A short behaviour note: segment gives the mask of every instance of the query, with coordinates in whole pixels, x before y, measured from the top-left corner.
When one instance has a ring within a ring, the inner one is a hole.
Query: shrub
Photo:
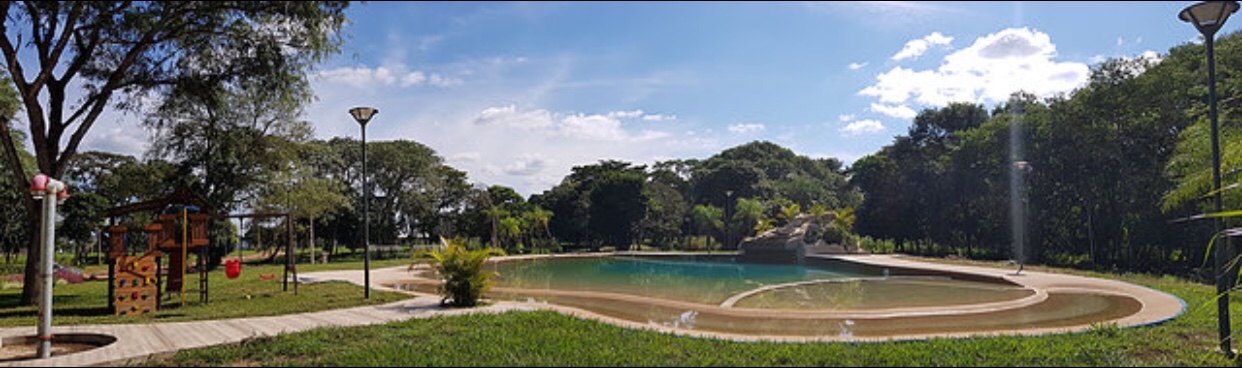
[[[482,296],[490,287],[492,283],[491,277],[496,273],[483,270],[488,258],[493,255],[505,255],[504,251],[498,248],[487,248],[472,250],[467,248],[465,239],[457,238],[450,240],[441,237],[442,248],[428,251],[424,250],[419,251],[414,254],[414,264],[430,264],[441,278],[443,283],[440,289],[440,293],[442,297],[441,305],[460,307],[472,307],[477,305]]]
[[[841,244],[846,239],[847,231],[835,224],[831,224],[824,227],[820,238],[827,244]]]
[[[891,240],[878,239],[874,239],[868,236],[863,236],[859,238],[859,247],[867,252],[875,254],[884,254],[893,253],[896,249],[895,243]]]

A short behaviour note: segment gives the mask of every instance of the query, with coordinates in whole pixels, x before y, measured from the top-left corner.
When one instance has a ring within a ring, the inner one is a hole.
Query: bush
[[[863,236],[859,238],[859,247],[868,252],[874,254],[884,254],[893,253],[896,249],[895,243],[891,240],[874,239],[868,236]]]
[[[474,250],[468,250],[466,239],[456,238],[449,240],[441,238],[443,248],[429,251],[420,251],[414,254],[414,263],[411,268],[416,264],[430,264],[441,278],[443,283],[440,291],[442,297],[441,304],[459,307],[472,307],[477,305],[482,296],[490,287],[492,283],[491,278],[495,273],[485,271],[484,266],[488,258],[493,255],[505,255],[504,251],[498,248],[486,248]]]
[[[824,227],[821,239],[828,244],[841,244],[846,239],[847,231],[836,225],[830,225]]]

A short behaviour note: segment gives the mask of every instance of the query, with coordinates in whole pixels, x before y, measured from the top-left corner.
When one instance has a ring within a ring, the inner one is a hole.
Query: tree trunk
[[[309,220],[309,239],[310,261],[311,264],[315,264],[316,255],[315,250],[315,245],[314,222],[314,218],[312,215]]]
[[[33,197],[26,196],[25,202],[27,209],[26,221],[28,225],[28,229],[34,229],[28,232],[29,235],[26,262],[23,278],[23,284],[21,300],[21,305],[28,306],[34,306],[38,301],[38,284],[37,280],[43,252],[39,251],[41,247],[39,240],[41,224],[41,219],[40,212]]]

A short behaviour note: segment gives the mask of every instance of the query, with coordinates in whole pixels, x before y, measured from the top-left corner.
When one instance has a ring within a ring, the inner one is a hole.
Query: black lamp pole
[[[1220,162],[1214,57],[1214,35],[1223,25],[1229,16],[1238,10],[1239,4],[1235,1],[1205,1],[1187,7],[1179,13],[1179,19],[1191,23],[1204,36],[1207,58],[1208,88],[1213,180],[1212,187],[1214,213],[1220,213],[1222,209]],[[1218,297],[1218,325],[1221,351],[1231,358],[1234,354],[1231,345],[1231,331],[1229,311],[1228,292],[1231,278],[1227,270],[1226,259],[1231,258],[1233,253],[1232,243],[1226,235],[1224,244],[1216,246],[1214,252],[1214,274]],[[1223,220],[1217,216],[1214,220],[1216,236],[1220,236],[1223,229]]]
[[[366,153],[367,149],[365,129],[366,125],[373,116],[378,113],[378,109],[366,107],[357,107],[349,110],[350,113],[359,124],[361,129],[362,169],[362,187],[364,220],[363,233],[364,255],[364,280],[365,298],[370,299],[370,262],[369,239],[369,204],[370,192],[368,186],[367,174]]]

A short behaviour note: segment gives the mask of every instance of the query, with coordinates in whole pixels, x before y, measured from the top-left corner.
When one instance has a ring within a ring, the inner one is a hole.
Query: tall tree
[[[347,184],[343,179],[327,175],[326,168],[331,166],[331,162],[338,160],[322,141],[313,141],[296,146],[297,154],[295,159],[286,161],[285,170],[276,172],[263,185],[259,185],[257,207],[265,212],[280,211],[288,211],[295,221],[305,219],[308,225],[307,241],[311,256],[311,264],[315,263],[315,223],[317,219],[333,216],[340,212],[352,209]]]
[[[52,2],[4,2],[0,2],[0,9],[6,14],[0,46],[6,69],[21,99],[38,171],[59,179],[87,133],[108,106],[139,111],[151,93],[162,94],[188,86],[220,85],[258,76],[280,75],[305,79],[306,71],[325,56],[336,52],[347,2],[295,2],[251,1],[192,2],[181,1],[111,2],[58,1]],[[17,145],[7,139],[1,142],[8,179],[25,183],[27,169],[20,161]],[[25,279],[34,279],[39,260],[36,238],[30,237]],[[36,228],[39,220],[32,197],[24,201],[28,211],[26,223]],[[21,303],[32,304],[35,299],[34,283],[24,284]],[[10,126],[0,123],[0,137],[10,137]]]
[[[7,130],[7,134],[0,135],[13,146],[19,163],[18,169],[27,168],[20,176],[4,175],[0,177],[0,202],[11,204],[0,207],[0,249],[5,253],[7,262],[9,256],[28,246],[24,242],[28,241],[28,232],[34,232],[25,222],[29,206],[11,205],[24,202],[22,198],[30,196],[25,190],[28,182],[24,179],[33,175],[34,157],[24,147],[26,136],[22,131],[12,129],[12,121],[20,106],[18,97],[7,77],[0,77],[0,125],[5,126],[0,131]],[[0,160],[0,171],[11,172],[12,161]]]

